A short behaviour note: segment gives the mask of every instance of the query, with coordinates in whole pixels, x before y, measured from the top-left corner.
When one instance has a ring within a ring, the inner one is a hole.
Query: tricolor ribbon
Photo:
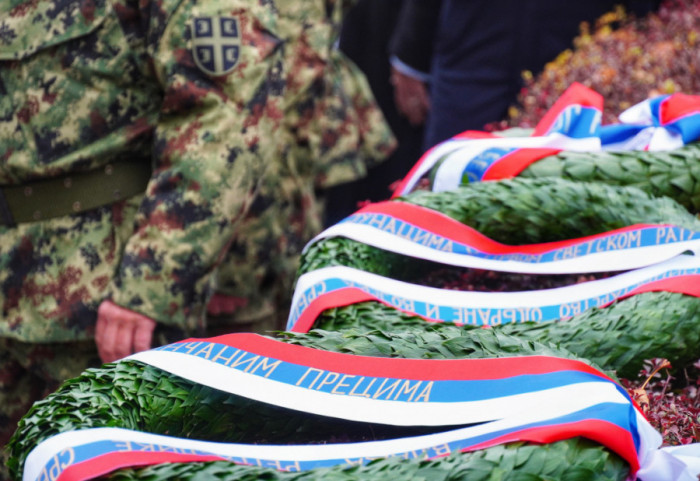
[[[307,246],[322,239],[338,236],[349,238],[385,250],[413,257],[450,265],[510,272],[560,274],[629,270],[663,261],[689,250],[700,248],[700,233],[673,225],[635,225],[596,235],[556,242],[514,246],[502,244],[439,212],[427,208],[398,201],[387,201],[368,205],[319,234]]]
[[[663,95],[648,99],[624,111],[619,117],[621,124],[605,126],[601,128],[600,135],[603,146],[606,150],[640,150],[659,151],[677,149],[700,138],[700,96],[679,94]]]
[[[542,119],[529,137],[507,137],[481,132],[467,131],[443,142],[430,149],[422,156],[395,190],[393,197],[407,194],[430,170],[435,169],[432,190],[437,191],[452,190],[461,184],[515,177],[531,164],[545,157],[556,154],[562,150],[592,152],[607,150],[673,150],[700,138],[700,97],[682,94],[664,95],[646,100],[628,109],[619,115],[620,124],[601,125],[603,97],[580,84],[574,83],[557,101]]]
[[[690,481],[692,474],[682,460],[659,449],[662,437],[648,424],[623,388],[599,371],[580,361],[543,356],[533,356],[487,359],[436,360],[378,358],[328,352],[284,343],[252,334],[234,334],[208,339],[191,339],[133,355],[129,359],[149,364],[165,371],[229,393],[301,411],[355,421],[403,425],[466,426],[432,434],[380,441],[342,444],[273,446],[217,443],[171,437],[112,428],[85,429],[58,434],[38,444],[26,459],[23,481],[81,481],[119,469],[163,463],[221,460],[293,471],[336,465],[357,465],[378,457],[431,458],[518,441],[545,443],[581,436],[599,442],[625,459],[644,481]],[[681,473],[676,478],[659,477],[670,469]]]
[[[488,326],[522,322],[545,322],[571,317],[594,307],[603,307],[617,300],[644,292],[660,291],[675,292],[700,297],[700,256],[681,255],[668,261],[603,279],[558,288],[515,292],[492,292],[460,291],[421,286],[342,266],[322,268],[302,275],[297,281],[286,329],[293,332],[308,332],[322,311],[366,301],[376,301],[431,322],[446,322],[461,325]]]

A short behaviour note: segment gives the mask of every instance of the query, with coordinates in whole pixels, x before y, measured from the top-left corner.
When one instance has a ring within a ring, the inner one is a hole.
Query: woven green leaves
[[[635,186],[653,195],[670,197],[694,213],[700,211],[700,143],[696,142],[675,150],[658,152],[638,151],[610,152],[563,152],[537,161],[518,175],[525,178],[559,177],[575,181],[598,182],[621,186]]]

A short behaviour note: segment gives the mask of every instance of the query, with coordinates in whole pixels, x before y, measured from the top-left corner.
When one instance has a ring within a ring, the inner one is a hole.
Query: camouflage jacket
[[[165,324],[194,329],[201,323],[213,272],[264,178],[273,172],[291,145],[308,153],[293,167],[305,181],[325,186],[364,175],[367,158],[381,158],[393,143],[365,85],[332,47],[344,6],[340,0],[10,0],[0,5],[0,184],[11,185],[100,167],[126,159],[152,163],[154,171],[144,195],[81,214],[0,228],[0,300],[2,307],[0,334],[33,342],[91,338],[96,306],[106,297]]]

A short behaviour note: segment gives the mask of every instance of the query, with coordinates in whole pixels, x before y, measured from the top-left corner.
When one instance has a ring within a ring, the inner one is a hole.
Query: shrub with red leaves
[[[537,76],[525,73],[525,85],[518,99],[519,105],[511,109],[509,120],[490,127],[489,130],[499,130],[509,126],[534,127],[548,109],[573,82],[580,82],[603,95],[605,108],[603,123],[615,123],[617,115],[627,108],[651,96],[679,92],[690,94],[700,94],[700,0],[666,0],[656,13],[637,19],[628,16],[620,9],[602,16],[593,30],[584,25],[581,34],[574,41],[575,48],[562,53]]]
[[[675,379],[663,370],[671,365],[664,359],[653,359],[647,361],[644,368],[640,373],[640,379],[635,381],[621,380],[623,384],[633,398],[640,406],[651,424],[662,434],[665,445],[680,445],[700,442],[700,380],[698,376],[700,369],[700,360],[694,364],[693,372],[685,372],[685,379]]]

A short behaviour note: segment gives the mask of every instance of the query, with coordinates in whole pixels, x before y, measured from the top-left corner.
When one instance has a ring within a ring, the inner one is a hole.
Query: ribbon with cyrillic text
[[[492,292],[460,291],[422,286],[388,278],[360,270],[342,266],[323,268],[306,273],[298,279],[286,327],[291,332],[308,332],[322,311],[367,301],[376,301],[431,322],[446,322],[458,325],[489,326],[522,322],[545,322],[568,318],[594,307],[603,307],[617,300],[644,292],[660,291],[673,292],[700,297],[700,256],[682,255],[664,262],[611,277],[552,289],[512,292]]]
[[[309,242],[306,248],[317,241],[332,237],[345,237],[388,251],[444,264],[509,272],[556,274],[616,271],[634,269],[666,260],[686,251],[700,248],[700,232],[672,225],[638,224],[591,236],[555,242],[514,246],[502,244],[483,235],[476,230],[434,210],[400,201],[387,201],[367,205],[340,222],[328,228]]]

